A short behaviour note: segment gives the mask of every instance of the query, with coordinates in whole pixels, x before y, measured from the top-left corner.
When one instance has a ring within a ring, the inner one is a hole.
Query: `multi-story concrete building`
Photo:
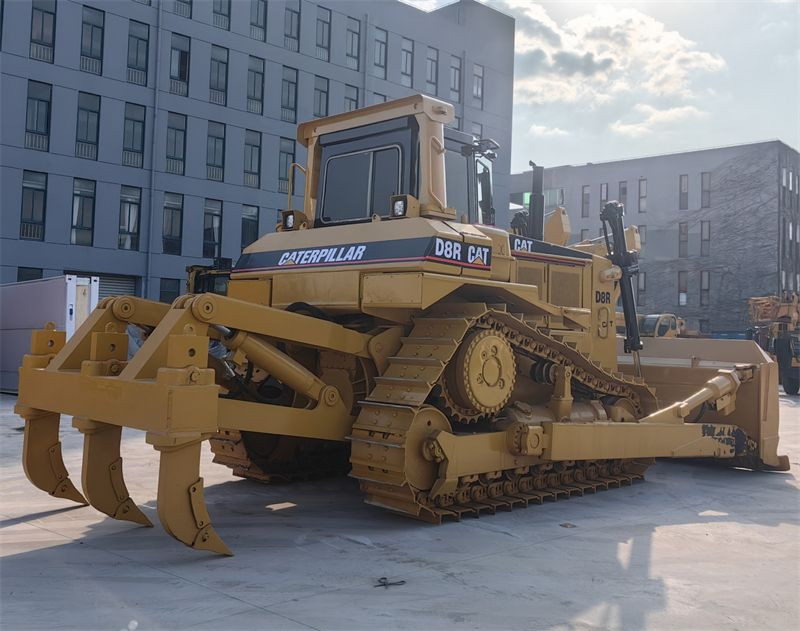
[[[705,331],[743,331],[747,326],[747,297],[800,289],[800,154],[779,140],[601,163],[547,168],[544,172],[545,201],[547,210],[563,204],[570,219],[573,241],[597,237],[600,233],[599,211],[606,202],[617,198],[626,206],[626,223],[638,225],[643,241],[637,290],[639,311],[646,313],[671,312],[686,318],[689,326]],[[511,203],[527,203],[526,192],[531,190],[531,173],[512,174]]]
[[[0,1],[1,138],[2,282],[68,273],[100,275],[100,294],[127,292],[168,300],[181,291],[186,265],[208,263],[215,257],[237,258],[244,246],[275,226],[278,210],[287,207],[288,164],[304,161],[304,149],[295,143],[295,123],[422,91],[454,103],[460,129],[498,140],[503,148],[495,165],[497,208],[507,208],[510,161],[514,20],[476,1],[463,0],[428,13],[397,1],[133,0]]]

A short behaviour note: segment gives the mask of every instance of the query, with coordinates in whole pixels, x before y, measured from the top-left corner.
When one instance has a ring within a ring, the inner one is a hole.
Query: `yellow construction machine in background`
[[[800,390],[800,295],[795,292],[786,292],[781,296],[770,296],[752,297],[748,301],[751,328],[747,331],[749,338],[754,340],[778,363],[780,382],[787,394],[796,396]]]
[[[37,331],[21,368],[17,412],[25,419],[24,468],[33,484],[54,496],[88,503],[111,517],[150,524],[129,495],[123,478],[120,439],[122,427],[140,429],[160,455],[157,509],[166,532],[187,545],[226,554],[231,553],[211,524],[199,470],[202,445],[210,440],[216,459],[242,476],[263,481],[303,479],[350,470],[368,503],[433,523],[592,492],[638,481],[655,457],[710,457],[740,468],[787,470],[789,461],[778,453],[777,367],[754,342],[693,341],[690,350],[672,339],[661,355],[642,345],[633,308],[632,280],[637,270],[636,252],[628,246],[621,205],[613,201],[603,208],[604,246],[569,247],[544,240],[544,221],[527,234],[513,234],[492,225],[491,161],[496,144],[445,128],[453,119],[453,106],[429,97],[414,96],[300,124],[297,138],[309,150],[304,172],[303,208],[283,210],[278,230],[249,246],[231,271],[225,293],[184,294],[168,305],[130,296],[105,298],[70,340],[51,328]],[[62,462],[58,431],[62,412],[84,436],[83,495],[75,487]],[[614,307],[620,295],[625,313],[626,335],[617,343]],[[135,327],[145,342],[129,359],[127,330]]]

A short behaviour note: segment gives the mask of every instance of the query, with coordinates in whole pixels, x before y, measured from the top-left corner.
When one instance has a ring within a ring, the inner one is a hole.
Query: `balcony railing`
[[[255,173],[245,172],[244,175],[244,185],[249,187],[258,188],[260,187],[260,181],[259,174]]]
[[[278,191],[281,192],[288,193],[288,184],[289,184],[288,180],[283,179],[279,179],[278,182]]]
[[[177,79],[170,78],[170,92],[177,95],[182,96],[186,96],[188,93],[188,82]]]
[[[247,110],[251,113],[262,114],[263,108],[263,104],[261,100],[249,98],[247,100]]]
[[[102,59],[99,59],[82,55],[81,54],[80,61],[80,70],[99,75],[103,74],[102,73]]]
[[[265,29],[259,26],[251,24],[250,27],[250,37],[257,40],[261,41],[265,41]]]
[[[184,161],[179,159],[171,158],[168,157],[166,160],[166,172],[179,175],[184,175]]]
[[[284,35],[284,47],[289,50],[296,53],[299,49],[299,40],[300,39]]]
[[[147,85],[147,73],[148,72],[128,67],[127,70],[127,81],[134,84],[145,86]]]
[[[20,239],[38,240],[42,242],[44,233],[44,223],[22,221],[20,225]]]
[[[224,171],[223,167],[207,165],[207,179],[215,181],[223,181]]]
[[[329,49],[325,47],[316,46],[316,58],[320,59],[324,61],[329,61]]]
[[[226,105],[226,91],[211,88],[209,98],[210,102],[215,104]]]
[[[281,107],[281,120],[286,122],[295,123],[296,121],[296,110],[291,108]]]
[[[122,156],[122,161],[123,165],[137,168],[141,168],[143,165],[143,153],[135,151],[124,150]]]
[[[97,144],[78,141],[76,141],[75,152],[76,157],[93,160],[97,160]]]
[[[230,22],[229,16],[216,13],[214,13],[212,21],[214,26],[225,30],[229,30]]]
[[[49,134],[42,134],[31,132],[26,132],[25,137],[25,147],[31,149],[43,151],[49,151]]]
[[[163,236],[162,247],[162,252],[166,254],[181,255],[181,238],[179,237]]]
[[[192,6],[190,2],[186,2],[179,0],[174,0],[172,7],[172,12],[182,17],[191,18]]]
[[[53,63],[53,47],[51,46],[30,42],[30,58],[50,63]]]

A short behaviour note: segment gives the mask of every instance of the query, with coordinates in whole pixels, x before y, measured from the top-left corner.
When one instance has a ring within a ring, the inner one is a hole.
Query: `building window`
[[[382,79],[386,79],[387,65],[388,31],[379,28],[375,28],[374,51],[373,75]]]
[[[428,47],[426,61],[426,89],[428,93],[435,96],[438,92],[438,62],[439,54],[437,49]]]
[[[243,205],[242,214],[241,239],[241,246],[243,250],[252,243],[257,240],[259,232],[259,211],[258,207],[249,205]]]
[[[75,155],[80,158],[96,160],[98,144],[100,111],[100,96],[86,93],[79,92],[78,99],[77,125]]]
[[[191,19],[192,15],[192,0],[173,0],[172,5],[172,12],[180,16]]]
[[[139,223],[141,199],[141,189],[133,187],[121,186],[118,249],[133,250],[139,250]]]
[[[207,149],[207,179],[217,181],[224,181],[225,136],[225,124],[212,121],[208,121]]]
[[[57,4],[56,0],[32,0],[32,12],[29,57],[53,64],[56,21],[56,10]]]
[[[251,0],[250,23],[250,37],[260,41],[266,41],[267,0]]]
[[[462,121],[461,117],[456,115],[453,120],[450,124],[452,128],[457,130],[461,130],[462,126]]]
[[[280,192],[288,192],[289,170],[295,158],[295,143],[293,139],[281,138],[279,148],[279,173],[278,188]]]
[[[358,108],[358,88],[354,86],[349,85],[345,85],[344,111],[350,111],[354,110]]]
[[[688,258],[688,237],[689,235],[688,222],[679,222],[679,252],[678,254],[679,258]]]
[[[104,12],[84,6],[82,27],[80,67],[82,71],[90,72],[98,75],[102,74],[103,47],[104,25]]]
[[[385,103],[387,99],[386,95],[378,93],[373,93],[371,99],[371,104],[374,104]]]
[[[637,293],[636,304],[639,306],[644,306],[646,298],[645,299],[646,289],[646,272],[640,271],[637,276]]]
[[[620,181],[619,184],[618,196],[618,200],[623,206],[623,207],[627,206],[627,181]]]
[[[679,176],[679,210],[688,210],[688,197],[689,179],[688,174],[683,174]]]
[[[608,201],[608,183],[604,183],[600,185],[600,210],[602,210]]]
[[[700,306],[709,306],[710,282],[710,271],[701,271],[700,301]]]
[[[246,130],[245,135],[244,162],[244,184],[249,187],[260,188],[261,137],[261,132],[250,130]]]
[[[581,242],[585,241],[589,239],[589,229],[581,229],[580,233],[580,237],[579,241]]]
[[[330,49],[330,37],[331,11],[318,5],[317,10],[316,35],[316,57],[324,61],[329,61]]]
[[[315,76],[314,93],[314,117],[324,117],[328,115],[328,102],[329,80],[323,77]]]
[[[177,299],[180,294],[181,280],[168,278],[160,278],[160,290],[159,301],[163,303],[171,304]]]
[[[462,66],[462,58],[455,56],[451,56],[450,75],[450,99],[455,103],[459,103],[461,100]]]
[[[225,30],[229,30],[230,24],[230,11],[231,5],[230,0],[213,0],[212,11],[212,21],[214,26]]]
[[[131,103],[126,103],[123,133],[123,156],[122,161],[124,165],[140,168],[143,166],[144,142],[145,120],[145,115],[146,111],[144,106]]]
[[[473,99],[479,102],[479,107],[483,110],[484,86],[484,67],[474,63],[473,76]]]
[[[44,237],[47,188],[47,174],[33,171],[23,171],[21,219],[20,230],[20,239],[25,239],[43,241]]]
[[[17,272],[17,282],[22,282],[34,280],[42,279],[43,275],[43,271],[42,268],[23,267],[18,267]]]
[[[283,68],[281,98],[281,120],[292,123],[296,123],[297,93],[297,84],[298,70],[284,66]]]
[[[645,213],[647,210],[647,180],[644,178],[640,178],[638,182],[638,203],[639,201],[638,212],[641,213]]]
[[[52,85],[28,80],[27,92],[26,130],[25,139],[25,148],[45,151],[49,151],[49,139]]]
[[[137,21],[129,20],[129,31],[127,57],[127,81],[134,84],[143,85],[147,84],[148,57],[149,39],[149,25]]]
[[[346,44],[346,63],[348,67],[355,70],[359,70],[360,64],[360,22],[353,18],[347,17]]]
[[[407,87],[412,87],[413,83],[413,68],[414,46],[414,41],[404,38],[403,37],[401,47],[401,84]]]
[[[639,225],[638,230],[640,238],[640,245],[642,246],[646,245],[647,233],[647,226],[645,225]]]
[[[216,46],[212,46],[210,68],[210,93],[209,100],[214,103],[226,106],[228,66],[228,56],[229,52],[227,48]]]
[[[188,93],[188,89],[190,62],[190,47],[191,43],[189,38],[178,34],[173,33],[171,39],[170,66],[170,92],[185,97]]]
[[[699,322],[699,329],[701,333],[710,333],[711,331],[710,325],[710,321],[707,319],[700,319]]]
[[[552,209],[556,207],[564,205],[565,193],[565,188],[558,188],[556,189],[545,189],[544,193],[545,207],[547,209]],[[526,198],[524,202],[525,206],[529,205],[529,195],[528,193],[524,194]]]
[[[711,204],[710,205],[711,185],[711,176],[710,172],[702,172],[701,175],[701,208],[709,208]]]
[[[687,306],[688,280],[688,272],[684,271],[678,271],[678,301],[680,306]]]
[[[179,194],[166,192],[164,199],[163,224],[162,233],[162,250],[164,254],[181,255],[182,247],[182,227],[183,205],[183,195]]]
[[[483,131],[482,124],[473,121],[471,124],[471,132],[474,137],[480,140],[483,136]]]
[[[95,197],[95,181],[74,178],[71,238],[71,244],[93,246],[93,228]]]
[[[710,256],[710,221],[701,221],[701,256]]]
[[[284,18],[284,47],[291,51],[296,52],[299,50],[300,20],[300,2],[296,0],[293,2],[287,2]],[[293,4],[293,8],[287,5]]]
[[[217,258],[221,256],[222,205],[222,200],[206,199],[204,209],[203,240],[203,257]]]
[[[581,210],[581,218],[589,218],[590,194],[590,185],[582,185]]]
[[[175,174],[184,175],[186,131],[186,115],[170,112],[168,112],[168,120],[166,150],[166,172]]]
[[[262,114],[263,109],[264,71],[265,63],[263,59],[250,55],[249,60],[247,82],[247,107],[248,111],[256,114]]]

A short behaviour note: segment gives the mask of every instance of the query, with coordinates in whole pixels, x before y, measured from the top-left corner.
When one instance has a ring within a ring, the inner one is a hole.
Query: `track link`
[[[400,348],[383,375],[375,379],[376,385],[364,401],[351,433],[351,475],[359,480],[366,502],[437,524],[445,518],[459,519],[463,515],[477,515],[574,496],[629,484],[641,479],[651,461],[608,460],[583,462],[557,462],[501,471],[490,471],[461,480],[455,496],[431,499],[422,488],[430,488],[430,482],[414,478],[409,452],[419,448],[409,433],[416,415],[432,402],[450,412],[437,394],[444,370],[468,332],[476,328],[490,328],[502,332],[513,346],[515,352],[533,358],[572,367],[573,382],[596,396],[614,396],[630,398],[639,416],[656,407],[655,397],[640,379],[609,372],[574,349],[502,310],[472,303],[443,306],[429,315],[415,318],[411,333],[402,339]]]

